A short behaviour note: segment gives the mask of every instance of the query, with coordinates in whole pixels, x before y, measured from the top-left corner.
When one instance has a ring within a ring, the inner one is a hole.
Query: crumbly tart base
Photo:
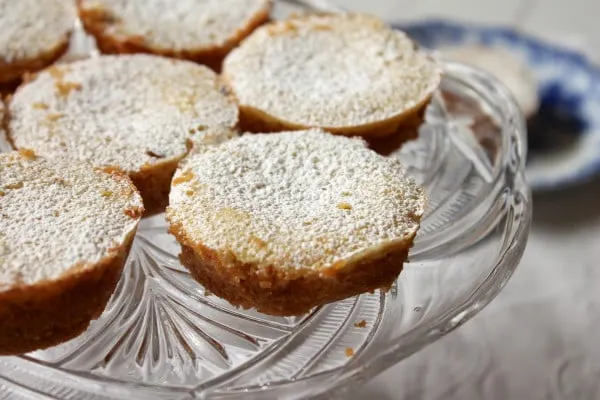
[[[425,112],[431,100],[430,96],[410,110],[403,114],[387,120],[381,121],[366,125],[350,127],[319,127],[333,134],[348,136],[362,136],[368,143],[377,142],[381,140],[388,140],[392,138],[400,144],[407,140],[418,138],[418,129],[424,121],[425,116]],[[244,132],[260,133],[271,132],[280,132],[294,130],[303,130],[311,127],[309,127],[276,118],[252,107],[240,106],[240,130]]]
[[[54,346],[76,337],[87,329],[91,321],[99,317],[104,310],[121,276],[122,270],[134,238],[134,232],[131,232],[122,245],[114,249],[112,253],[93,266],[75,266],[66,274],[58,279],[40,282],[33,285],[19,286],[0,293],[0,355],[11,355],[25,353]]]
[[[210,292],[236,306],[255,309],[265,314],[280,316],[293,316],[305,314],[315,307],[319,306],[378,289],[388,290],[401,272],[409,250],[412,245],[413,237],[384,251],[359,260],[339,270],[334,267],[322,270],[296,269],[281,269],[276,266],[261,267],[241,262],[230,257],[226,260],[222,259],[217,252],[200,244],[191,245],[177,225],[172,225],[170,230],[181,244],[182,250],[179,258],[182,264],[189,270],[193,277]]]
[[[70,34],[66,39],[57,46],[40,55],[34,59],[22,60],[12,63],[7,63],[0,60],[0,91],[4,93],[14,91],[26,73],[31,73],[36,72],[53,64],[61,57],[65,54],[69,47]]]
[[[418,139],[419,135],[419,129],[425,120],[425,113],[429,103],[426,103],[421,109],[414,112],[404,121],[398,126],[397,131],[387,135],[372,137],[363,137],[371,149],[382,155],[387,156],[399,150],[405,142]]]
[[[130,178],[142,197],[145,211],[143,216],[148,216],[163,212],[168,205],[171,181],[176,170],[179,162],[183,157],[151,165],[138,172],[129,174]]]

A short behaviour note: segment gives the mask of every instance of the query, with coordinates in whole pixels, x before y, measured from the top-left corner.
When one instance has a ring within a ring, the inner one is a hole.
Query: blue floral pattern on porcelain
[[[407,32],[420,46],[432,49],[469,45],[498,46],[510,51],[530,67],[537,81],[540,107],[537,113],[529,119],[529,155],[527,171],[528,182],[534,190],[546,190],[559,189],[587,181],[600,174],[600,67],[594,64],[581,53],[548,43],[508,27],[486,26],[442,20],[427,20],[394,25]]]

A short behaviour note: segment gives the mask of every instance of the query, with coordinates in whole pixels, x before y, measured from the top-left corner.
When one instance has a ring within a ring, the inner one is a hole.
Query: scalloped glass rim
[[[422,326],[412,329],[400,337],[385,351],[368,361],[354,359],[341,368],[315,375],[297,381],[242,388],[236,393],[247,397],[253,395],[261,396],[276,395],[270,392],[294,386],[310,391],[310,397],[334,391],[346,392],[355,385],[370,379],[397,363],[434,342],[466,322],[489,304],[504,287],[517,267],[527,243],[532,214],[530,190],[527,185],[523,173],[526,155],[526,128],[521,112],[512,95],[505,86],[489,73],[459,63],[443,61],[444,76],[460,80],[468,80],[470,87],[489,105],[494,105],[491,115],[500,121],[502,128],[502,151],[499,155],[501,160],[494,172],[494,181],[500,180],[507,168],[515,172],[515,176],[509,183],[519,199],[522,216],[519,223],[511,227],[503,245],[503,253],[483,284],[478,287],[464,303],[456,305],[453,310]],[[201,394],[212,398],[237,392],[232,391]],[[318,391],[313,390],[315,381],[319,383]]]
[[[473,316],[491,301],[504,286],[516,267],[526,244],[531,215],[530,194],[523,177],[524,149],[521,138],[524,132],[523,121],[515,104],[506,90],[486,74],[460,64],[448,63],[444,66],[446,78],[465,83],[492,107],[491,114],[498,118],[502,127],[502,151],[498,154],[499,162],[494,170],[494,181],[505,179],[506,186],[515,194],[513,202],[521,214],[505,233],[500,257],[483,282],[464,302],[454,305],[451,310],[426,323],[411,329],[387,344],[386,350],[366,359],[360,356],[352,359],[341,367],[298,379],[259,386],[222,389],[201,385],[191,390],[187,388],[121,381],[84,372],[59,370],[52,365],[26,356],[14,359],[12,363],[15,367],[28,368],[31,372],[39,368],[39,373],[50,379],[55,374],[62,382],[76,380],[78,385],[84,384],[89,391],[122,398],[135,394],[149,393],[168,396],[191,396],[201,398],[234,398],[242,396],[246,398],[265,398],[276,397],[285,393],[298,398],[313,396],[337,389],[346,391],[353,384],[370,378],[392,365],[428,345],[459,326]],[[227,381],[228,373],[218,377],[217,381]]]
[[[144,395],[148,397],[189,398],[273,398],[283,396],[306,398],[337,390],[348,390],[352,385],[370,378],[443,336],[462,324],[487,305],[504,286],[518,264],[526,244],[531,215],[530,194],[523,177],[525,154],[525,128],[521,114],[507,89],[489,74],[455,63],[444,62],[444,84],[448,86],[456,85],[463,91],[467,90],[482,101],[482,105],[497,124],[501,138],[491,170],[486,172],[489,185],[476,195],[474,207],[460,218],[418,240],[411,254],[411,262],[433,256],[443,256],[445,250],[478,244],[487,235],[485,219],[488,215],[489,199],[505,191],[509,193],[511,205],[509,212],[513,212],[503,232],[499,255],[479,286],[443,313],[385,342],[385,350],[358,354],[341,366],[305,377],[262,385],[225,388],[212,386],[217,382],[226,383],[234,376],[227,372],[193,388],[151,384],[142,382],[123,381],[85,371],[64,370],[29,355],[0,360],[0,365],[9,365],[15,369],[27,371],[31,377],[43,377],[44,381],[55,379],[66,385],[84,387],[86,394],[106,398],[130,398],[134,395]],[[30,396],[45,396],[42,392],[24,386],[7,370],[3,370],[0,379],[0,394],[7,390],[27,390]],[[332,11],[338,9],[322,1],[288,1],[297,5]],[[477,233],[467,242],[451,236],[470,229]],[[450,237],[441,248],[435,246],[436,238],[446,235]],[[478,157],[467,148],[462,154],[466,157]],[[269,352],[265,351],[257,359],[267,357]],[[384,303],[388,295],[378,297]]]

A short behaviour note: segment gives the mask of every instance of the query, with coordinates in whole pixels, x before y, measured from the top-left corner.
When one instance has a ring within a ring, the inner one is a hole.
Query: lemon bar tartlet
[[[0,153],[0,355],[18,354],[52,346],[73,338],[85,330],[91,321],[102,313],[119,279],[139,221],[143,212],[142,200],[127,175],[113,171],[106,171],[66,159],[45,159],[28,150]]]
[[[51,64],[59,58],[67,51],[76,16],[74,8],[69,6],[67,2],[59,0],[0,0],[0,84],[4,84],[21,78],[23,74],[39,70]]]
[[[332,135],[319,129],[271,134],[246,134],[215,146],[206,146],[191,154],[182,162],[174,177],[167,215],[171,231],[182,246],[180,259],[196,279],[212,293],[244,308],[254,307],[261,312],[274,315],[299,315],[317,306],[380,288],[389,288],[400,273],[416,234],[426,203],[426,195],[405,172],[398,160],[382,156],[367,147],[362,139]]]
[[[38,154],[49,157],[65,155],[73,159],[88,162],[96,166],[113,167],[126,171],[142,195],[147,213],[161,212],[167,204],[170,182],[179,160],[187,154],[191,141],[199,141],[213,132],[212,127],[236,127],[238,120],[238,107],[224,90],[217,75],[209,68],[191,62],[152,55],[137,54],[133,55],[103,56],[54,66],[38,74],[17,90],[9,103],[8,135],[14,147],[32,149]]]
[[[331,133],[346,135],[358,135],[369,138],[406,133],[407,137],[414,137],[414,128],[422,123],[424,111],[441,79],[441,70],[432,58],[418,49],[412,40],[402,32],[392,29],[380,19],[365,14],[328,14],[297,17],[271,23],[260,27],[226,57],[223,66],[224,79],[240,104],[240,120],[242,130],[254,132],[270,132],[320,127]]]

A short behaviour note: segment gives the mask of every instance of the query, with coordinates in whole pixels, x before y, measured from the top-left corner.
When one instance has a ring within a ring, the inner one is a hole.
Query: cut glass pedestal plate
[[[82,335],[62,345],[17,357],[0,357],[0,398],[14,399],[237,399],[304,398],[335,395],[377,374],[455,329],[487,305],[506,283],[522,256],[530,224],[531,200],[523,175],[525,152],[523,119],[508,92],[490,76],[458,64],[444,64],[445,79],[428,110],[418,139],[410,142],[392,156],[401,158],[412,176],[425,187],[431,199],[408,264],[388,293],[378,291],[324,306],[302,317],[286,318],[265,316],[251,310],[241,310],[204,291],[177,261],[179,246],[167,232],[163,215],[143,219],[121,280],[104,314]],[[276,17],[289,12],[327,7],[314,1],[310,4],[298,2],[276,2]],[[82,48],[89,48],[89,39],[78,33],[69,56],[80,57]]]

